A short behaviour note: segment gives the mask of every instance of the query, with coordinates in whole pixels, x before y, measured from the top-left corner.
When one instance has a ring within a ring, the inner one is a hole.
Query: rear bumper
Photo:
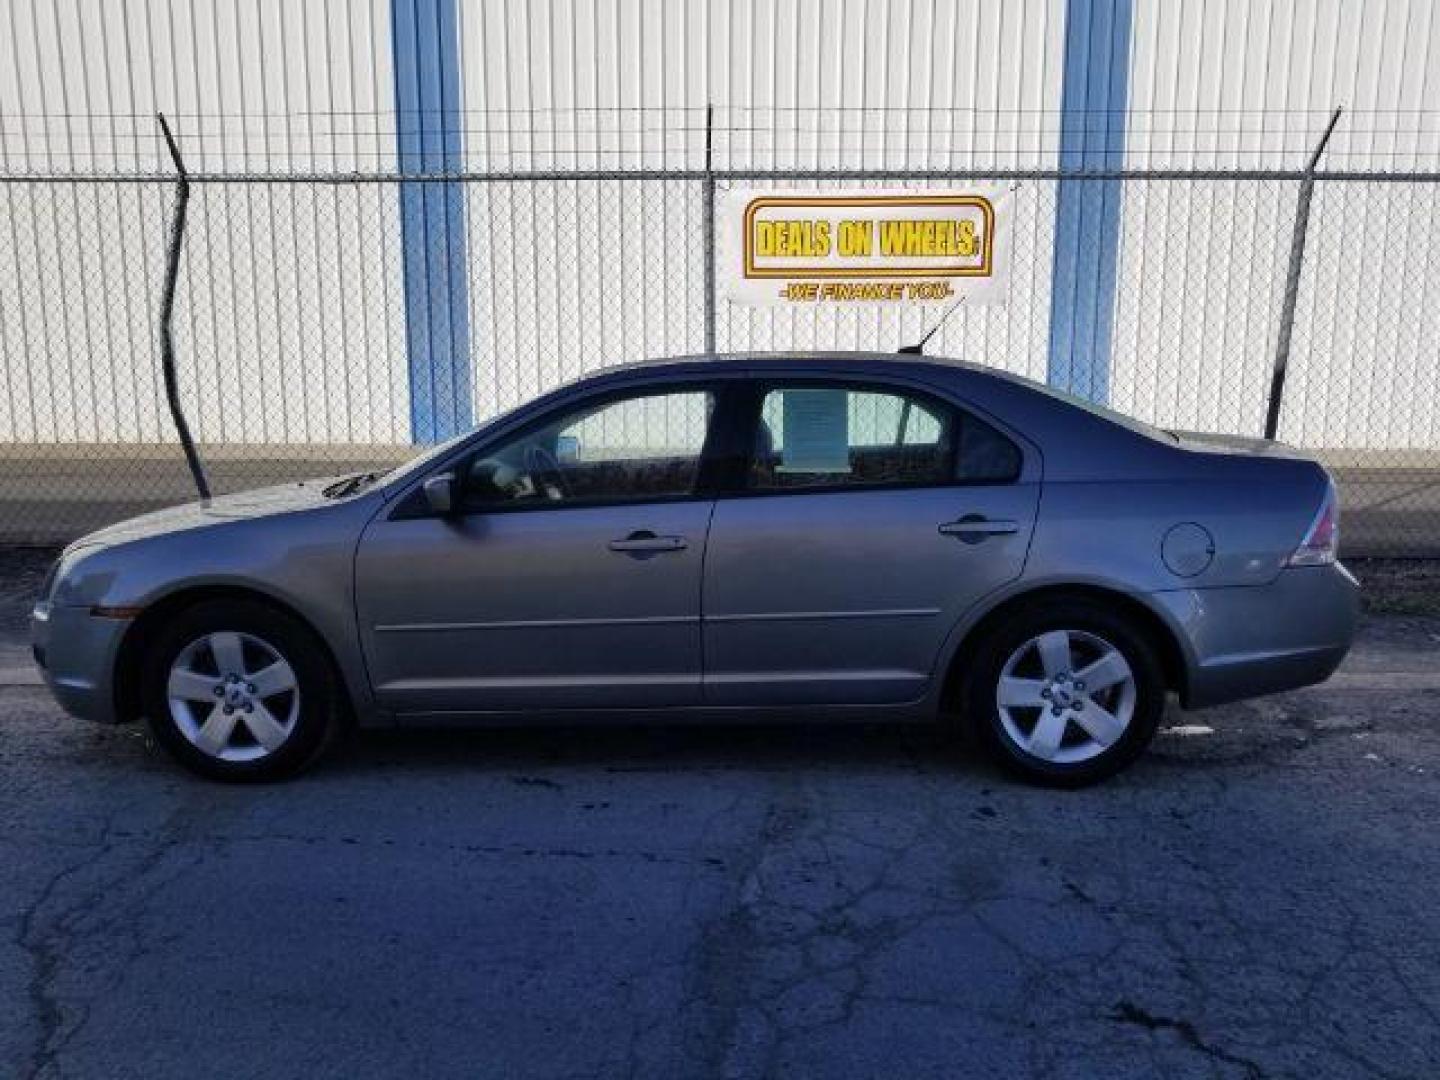
[[[1341,565],[1286,568],[1269,585],[1161,592],[1152,595],[1182,633],[1187,654],[1187,676],[1181,699],[1187,707],[1203,707],[1324,682],[1341,663],[1353,642],[1359,610],[1359,584]]]
[[[79,718],[104,723],[114,723],[120,719],[114,698],[114,670],[121,640],[130,620],[96,616],[86,607],[53,605],[43,602],[36,605],[31,614],[31,640],[34,657],[52,694],[66,711]]]

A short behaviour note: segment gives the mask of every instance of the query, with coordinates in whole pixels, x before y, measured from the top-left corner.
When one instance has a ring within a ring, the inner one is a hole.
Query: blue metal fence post
[[[1121,182],[1113,179],[1090,180],[1063,178],[1058,184],[1047,381],[1101,403],[1108,399],[1120,216]],[[1063,170],[1116,169],[1123,166],[1132,20],[1132,0],[1067,0],[1059,162]]]
[[[464,196],[459,183],[413,181],[400,184],[400,208],[409,377],[411,437],[417,443],[438,442],[472,427],[473,417]],[[442,174],[458,171],[461,165],[458,38],[456,0],[391,0],[399,170],[405,175]]]

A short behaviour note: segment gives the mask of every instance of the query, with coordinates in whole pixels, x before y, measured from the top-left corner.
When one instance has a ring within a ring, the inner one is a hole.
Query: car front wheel
[[[228,781],[264,781],[287,778],[315,761],[338,727],[339,697],[331,669],[316,635],[292,616],[262,603],[245,600],[204,601],[180,612],[161,628],[145,650],[142,689],[145,715],[157,741],[184,765],[205,776]]]
[[[1024,607],[1003,620],[983,641],[967,682],[966,714],[1001,762],[1028,780],[1060,786],[1080,786],[1108,777],[1132,762],[1150,743],[1166,708],[1166,685],[1154,648],[1133,620],[1099,603],[1079,599]]]

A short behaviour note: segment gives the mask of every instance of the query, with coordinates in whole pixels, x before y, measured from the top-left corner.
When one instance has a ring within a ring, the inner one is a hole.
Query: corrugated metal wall
[[[714,104],[712,161],[716,168],[893,168],[1054,165],[1066,6],[1063,0],[1017,4],[858,0],[685,2],[560,0],[547,4],[464,4],[459,20],[466,165],[480,169],[699,168],[705,164],[707,106]],[[514,300],[515,318],[476,320],[475,352],[523,361],[477,368],[477,412],[508,406],[561,379],[607,363],[699,347],[703,266],[697,229],[703,217],[696,184],[653,183],[489,187],[471,197],[469,251],[483,283],[476,292]],[[895,347],[917,335],[933,310],[786,312],[722,305],[718,344],[723,349]],[[1028,287],[1009,308],[970,312],[953,328],[957,339],[974,332],[993,347],[992,361],[1044,378],[1052,215],[1031,212],[1024,221]],[[574,252],[556,248],[556,236],[581,238]]]
[[[457,4],[465,164],[471,168],[585,165],[698,166],[703,149],[703,107],[721,109],[716,164],[723,167],[803,165],[852,167],[1053,164],[1060,124],[1067,0],[492,0]],[[9,172],[166,170],[152,113],[161,109],[175,118],[195,169],[244,171],[344,171],[392,168],[396,158],[390,0],[7,0],[0,15],[0,167]],[[1126,146],[1128,164],[1155,166],[1292,166],[1305,157],[1335,104],[1348,109],[1326,161],[1352,168],[1433,168],[1440,143],[1440,79],[1435,72],[1440,20],[1433,0],[1143,0],[1133,5]],[[1121,0],[1097,0],[1096,9],[1132,7]]]
[[[170,169],[153,115],[164,110],[180,132],[191,169],[240,172],[384,169],[395,160],[390,0],[6,0],[0,13],[0,106],[3,110],[0,168],[8,172],[166,172]]]
[[[699,167],[703,164],[706,105],[717,105],[714,164],[719,168],[1018,166],[1054,163],[1066,2],[985,3],[936,0],[636,0],[561,0],[540,4],[503,2],[461,6],[460,31],[467,162],[478,168],[593,166]]]
[[[466,163],[476,168],[697,167],[704,162],[705,103],[716,102],[715,163],[722,167],[957,167],[1055,165],[1061,133],[1067,6],[1110,20],[1129,2],[999,4],[864,0],[685,2],[560,0],[463,6],[460,19]],[[1123,164],[1134,167],[1298,168],[1308,157],[1337,104],[1347,109],[1323,163],[1350,169],[1434,169],[1440,160],[1440,21],[1430,0],[1386,0],[1362,5],[1336,0],[1157,0],[1132,6]],[[1296,193],[1294,185],[1214,182],[1128,184],[1122,192],[1108,392],[1117,407],[1163,424],[1213,430],[1261,431]],[[1423,254],[1440,241],[1425,192],[1326,186],[1312,218],[1317,253],[1340,249],[1356,212],[1389,222],[1385,258],[1396,267],[1385,298],[1344,317],[1358,291],[1340,266],[1312,259],[1303,281],[1282,437],[1315,447],[1433,447],[1440,438],[1440,406],[1433,397],[1403,411],[1336,407],[1378,382],[1399,379],[1420,388],[1427,335],[1395,340],[1396,311],[1434,311]],[[527,317],[506,325],[487,347],[574,364],[565,373],[694,340],[691,327],[645,290],[589,296],[596,306],[618,302],[627,313],[600,334],[574,313],[532,300],[523,283],[544,278],[551,263],[526,230],[526,220],[567,221],[572,214],[635,213],[681,226],[638,236],[597,225],[610,242],[582,250],[571,284],[581,295],[616,250],[674,277],[695,274],[682,230],[695,216],[674,205],[677,189],[622,193],[612,185],[596,195],[500,192],[480,205],[483,219],[497,214],[520,256],[472,231],[472,247],[501,295],[519,295]],[[1020,194],[1019,281],[1007,309],[961,312],[936,346],[1036,377],[1046,377],[1055,197],[1046,191]],[[732,308],[721,313],[722,348],[889,347],[914,337],[926,315],[919,312],[777,312]],[[480,385],[481,406],[511,403],[559,377],[540,363]],[[1082,76],[1097,85],[1112,75],[1098,63]],[[1102,132],[1101,102],[1080,123]],[[1103,101],[1095,86],[1081,86],[1081,100]]]
[[[1348,107],[1326,162],[1358,169],[1440,166],[1440,20],[1434,0],[853,0],[461,0],[456,9],[460,113],[422,121],[458,132],[466,168],[696,167],[704,162],[706,105],[714,103],[716,166],[906,167],[1054,165],[1077,101],[1110,101],[1114,64],[1066,72],[1068,22],[1127,20],[1123,146],[1128,165],[1298,166],[1336,103]],[[398,158],[391,6],[417,0],[8,0],[0,14],[0,171],[168,172],[151,113],[171,115],[193,169],[273,172],[395,169]],[[200,374],[190,391],[203,438],[218,441],[405,442],[412,429],[400,200],[394,187],[225,186],[200,189],[181,300],[181,342]],[[579,184],[467,190],[462,234],[472,283],[466,295],[476,417],[603,362],[696,346],[699,324],[698,192],[683,183]],[[0,296],[0,440],[164,440],[152,322],[168,190],[9,185],[0,194],[0,280],[14,282],[9,304]],[[1258,430],[1293,203],[1293,185],[1128,184],[1120,194],[1108,394],[1121,409],[1180,426]],[[1323,187],[1315,202],[1315,258],[1305,264],[1283,436],[1312,445],[1435,447],[1440,435],[1434,396],[1396,408],[1340,408],[1393,379],[1420,384],[1436,338],[1427,251],[1437,244],[1433,188]],[[1019,194],[1024,262],[1008,307],[961,312],[943,339],[955,352],[1043,377],[1053,348],[1051,283],[1058,197],[1038,184]],[[893,347],[931,317],[917,312],[791,312],[722,310],[719,340],[730,347]],[[1345,237],[1370,229],[1386,271],[1384,291],[1357,288]]]
[[[1346,109],[1321,162],[1322,168],[1386,171],[1440,168],[1440,13],[1430,0],[1176,0],[1135,4],[1126,161],[1136,167],[1299,168],[1306,162],[1337,105]],[[1120,276],[1132,285],[1116,294],[1112,404],[1163,424],[1218,430],[1260,431],[1295,202],[1294,187],[1211,183],[1183,192],[1149,184],[1123,214]],[[1337,448],[1435,447],[1440,444],[1440,396],[1434,393],[1438,295],[1425,256],[1440,243],[1435,186],[1323,183],[1316,192],[1279,437],[1302,445]]]
[[[1434,2],[1423,0],[1153,0],[1135,5],[1126,157],[1130,165],[1156,167],[1298,167],[1304,164],[1336,105],[1347,112],[1325,154],[1327,167],[1387,170],[1434,169],[1440,152],[1440,21]]]
[[[170,117],[191,171],[268,172],[393,169],[396,154],[389,0],[175,0],[5,0],[0,18],[0,170],[9,173],[170,173],[154,113]],[[211,442],[405,442],[409,437],[399,253],[391,236],[398,216],[393,188],[196,187],[176,326],[193,380],[187,391],[199,436]],[[155,317],[171,194],[169,184],[103,187],[20,182],[0,187],[0,274],[10,300],[0,296],[0,440],[53,442],[164,441],[173,437],[160,386]]]

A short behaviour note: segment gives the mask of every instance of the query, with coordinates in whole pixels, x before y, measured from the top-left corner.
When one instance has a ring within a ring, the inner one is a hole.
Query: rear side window
[[[748,478],[751,490],[813,490],[940,485],[957,482],[988,483],[1012,481],[1019,475],[1021,459],[1018,448],[990,425],[925,396],[886,388],[807,383],[769,388],[762,399]]]
[[[749,483],[756,490],[836,488],[942,483],[947,478],[950,458],[950,416],[928,404],[900,393],[814,384],[773,388],[763,396]]]
[[[989,424],[969,414],[961,414],[959,421],[958,448],[955,478],[961,482],[978,483],[1014,482],[1021,473],[1022,458],[1018,447]]]

